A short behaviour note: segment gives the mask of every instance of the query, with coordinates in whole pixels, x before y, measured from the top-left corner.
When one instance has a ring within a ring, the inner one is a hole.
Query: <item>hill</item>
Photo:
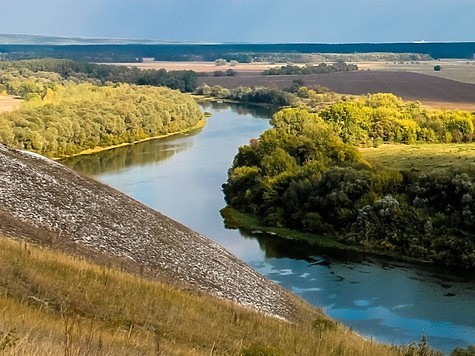
[[[284,290],[270,282],[218,245],[199,234],[111,188],[82,176],[55,162],[24,151],[16,151],[0,145],[0,182],[1,217],[0,234],[11,236],[21,236],[33,241],[86,255],[106,254],[119,259],[121,264],[143,269],[148,275],[161,277],[167,280],[178,280],[195,288],[264,312],[286,318],[292,318],[294,306],[289,301]]]
[[[142,354],[222,354],[239,355],[266,354],[273,355],[348,354],[400,354],[409,350],[381,345],[363,339],[260,275],[221,247],[197,233],[109,187],[85,177],[53,161],[38,155],[0,145],[0,302],[3,307],[0,323],[0,351],[31,354]],[[71,257],[57,251],[63,251],[76,257]]]

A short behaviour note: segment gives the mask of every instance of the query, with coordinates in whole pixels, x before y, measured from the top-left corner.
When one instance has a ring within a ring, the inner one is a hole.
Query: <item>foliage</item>
[[[200,109],[191,98],[180,93],[163,87],[135,86],[125,84],[99,87],[89,83],[61,85],[52,81],[42,85],[36,85],[26,97],[27,101],[17,111],[0,114],[0,139],[3,143],[19,148],[33,151],[47,156],[58,157],[75,154],[87,149],[129,143],[148,138],[180,131],[194,126],[202,116]],[[33,82],[42,78],[34,77]]]
[[[458,347],[452,351],[450,355],[453,356],[471,356],[475,355],[475,345],[469,345],[466,349],[459,347]]]
[[[471,142],[474,137],[475,114],[458,110],[452,111],[430,110],[424,108],[418,103],[403,101],[392,94],[381,93],[366,96],[359,99],[348,101],[341,101],[322,110],[319,115],[327,122],[331,123],[338,134],[345,142],[361,146],[376,146],[383,142],[395,142],[409,144],[417,142],[439,142],[443,143],[450,142]]]
[[[239,87],[231,89],[224,88],[218,85],[213,86],[211,87],[205,84],[200,86],[195,90],[195,94],[222,99],[224,99],[246,103],[268,104],[274,106],[296,106],[299,101],[297,96],[291,93],[282,90],[263,87]]]
[[[88,81],[96,84],[117,83],[125,83],[143,85],[162,86],[166,86],[172,89],[177,89],[183,92],[191,92],[197,87],[197,76],[195,72],[190,70],[180,71],[172,71],[168,72],[164,69],[156,70],[141,70],[137,68],[130,68],[123,66],[108,65],[57,59],[48,58],[44,59],[15,61],[0,61],[0,71],[20,73],[27,79],[32,76],[37,77],[45,72],[57,73],[56,80],[67,80],[77,82],[81,82]],[[15,94],[23,96],[21,93]]]
[[[343,60],[351,62],[362,61],[416,61],[429,60],[433,58],[443,58],[450,54],[450,58],[460,58],[465,59],[472,58],[473,50],[471,43],[462,46],[458,43],[434,44],[427,44],[423,45],[411,43],[385,44],[312,44],[305,43],[289,44],[153,44],[118,44],[94,45],[90,44],[68,45],[24,45],[6,44],[10,39],[6,39],[2,34],[1,57],[9,60],[20,59],[43,58],[54,56],[58,58],[67,58],[84,62],[107,63],[127,63],[142,62],[144,58],[151,57],[158,61],[214,61],[221,58],[229,62],[234,60],[245,63],[262,61],[280,63],[302,63]]]
[[[387,125],[385,134],[402,139],[401,128],[403,124],[417,133],[418,126],[408,113],[421,112],[420,107],[398,101],[392,96],[383,94],[366,97],[360,101],[338,103],[317,114],[298,108],[280,110],[271,120],[273,127],[245,146],[240,147],[223,188],[227,204],[239,210],[256,216],[267,226],[286,227],[310,233],[327,233],[340,242],[364,247],[370,250],[422,260],[448,266],[475,269],[475,177],[457,169],[439,168],[429,171],[392,170],[379,167],[372,168],[360,156],[355,146],[371,137],[371,119],[377,112],[399,125]],[[439,121],[442,114],[447,125],[442,125],[442,129],[451,132],[450,123],[454,121],[472,122],[469,115],[461,112],[447,113],[430,114],[420,121],[427,127],[432,124],[431,117]],[[457,130],[472,130],[468,125]],[[394,118],[398,110],[402,111]]]
[[[337,72],[346,71],[354,71],[358,70],[358,66],[354,64],[348,64],[342,60],[338,60],[333,64],[321,63],[315,66],[316,65],[307,64],[303,66],[298,66],[289,64],[285,66],[281,66],[280,68],[270,68],[264,71],[263,70],[263,75],[293,75],[297,74],[301,75],[316,74]]]
[[[227,65],[227,60],[222,58],[219,58],[215,60],[215,65],[218,66],[223,66]]]

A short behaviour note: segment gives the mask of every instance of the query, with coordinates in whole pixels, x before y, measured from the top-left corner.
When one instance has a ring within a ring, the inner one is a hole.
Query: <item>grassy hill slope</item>
[[[65,355],[91,354],[98,355],[146,355],[150,354],[179,355],[223,354],[232,355],[314,355],[318,354],[353,355],[402,354],[401,350],[367,341],[301,302],[296,300],[299,323],[292,323],[192,290],[183,290],[164,283],[149,280],[106,266],[92,263],[83,258],[70,256],[23,242],[0,237],[0,305],[2,305],[0,321],[0,350],[10,354]]]

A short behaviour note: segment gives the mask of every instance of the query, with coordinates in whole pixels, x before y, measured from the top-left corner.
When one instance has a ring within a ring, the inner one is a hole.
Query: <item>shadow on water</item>
[[[179,134],[164,138],[151,140],[103,151],[93,154],[77,156],[61,160],[61,163],[73,169],[79,173],[92,176],[105,173],[118,171],[127,167],[143,165],[166,160],[170,158],[175,154],[190,148],[192,141],[188,140],[179,140],[197,134],[202,130],[198,129],[185,134]]]
[[[321,247],[313,245],[305,241],[298,241],[287,239],[279,238],[271,234],[239,228],[240,235],[247,239],[255,239],[263,252],[265,257],[269,259],[290,258],[296,260],[302,260],[314,265],[331,266],[332,263],[343,263],[359,265],[375,265],[385,270],[389,270],[398,268],[412,270],[414,274],[410,279],[423,281],[428,278],[438,280],[441,287],[448,289],[452,287],[451,282],[460,283],[468,283],[475,284],[475,272],[462,269],[451,268],[418,263],[403,262],[389,259],[384,257],[352,251]]]

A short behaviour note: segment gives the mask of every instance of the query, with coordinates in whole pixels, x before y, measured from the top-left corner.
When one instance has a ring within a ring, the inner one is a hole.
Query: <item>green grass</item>
[[[366,148],[360,149],[364,159],[368,161],[373,168],[388,168],[402,170],[409,170],[414,169],[422,171],[429,171],[440,168],[447,168],[452,167],[473,174],[475,173],[475,143],[449,143],[447,144],[416,144],[412,145],[396,144],[384,144],[377,148]]]
[[[98,265],[84,259],[66,255],[29,244],[0,237],[0,347],[3,354],[68,355],[147,355],[151,354],[180,355],[377,355],[406,354],[408,350],[379,344],[365,340],[302,301],[296,298],[295,322],[290,322],[266,315],[211,296],[136,276],[105,266]]]

